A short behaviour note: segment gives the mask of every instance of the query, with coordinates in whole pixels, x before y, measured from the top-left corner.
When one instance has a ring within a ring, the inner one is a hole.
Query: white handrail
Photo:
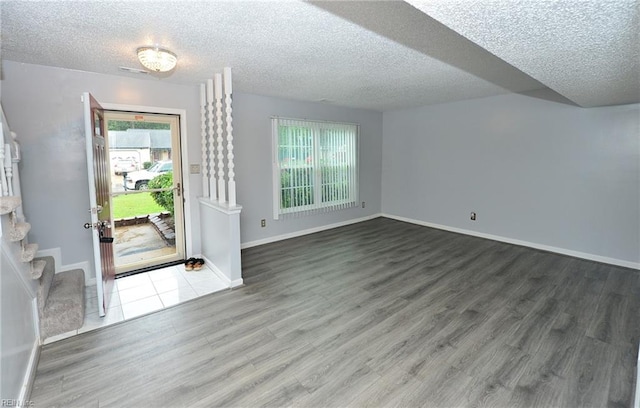
[[[0,196],[9,196],[9,181],[6,176],[5,167],[4,165],[5,161],[5,152],[6,146],[4,142],[4,131],[5,126],[4,119],[0,127],[0,181],[1,185]],[[10,150],[8,154],[10,157]]]
[[[16,139],[16,134],[10,130],[3,110],[0,103],[0,196],[20,196],[21,192],[18,165],[21,159],[20,146]],[[22,203],[15,210],[15,216],[20,221],[24,220],[24,216],[22,208]]]
[[[11,196],[20,192],[19,186],[15,186],[17,177],[14,177],[14,170],[17,171],[17,167],[13,164],[19,162],[20,155],[18,143],[14,141],[15,133],[11,132],[5,116],[4,111],[0,104],[0,192],[0,196]]]
[[[4,146],[4,150],[5,154],[3,163],[1,164],[4,168],[5,175],[6,181],[8,188],[8,196],[14,196],[13,181],[13,170],[12,153],[11,144],[6,143]]]

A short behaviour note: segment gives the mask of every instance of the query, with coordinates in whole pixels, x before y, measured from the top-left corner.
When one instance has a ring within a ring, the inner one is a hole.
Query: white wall
[[[243,284],[241,265],[240,222],[240,214],[237,209],[233,210],[225,206],[221,206],[206,199],[201,199],[201,219],[203,224],[213,228],[202,228],[202,254],[209,265],[230,287],[239,286]]]
[[[91,232],[83,228],[83,224],[89,220],[89,206],[83,120],[83,106],[80,99],[82,93],[89,90],[99,102],[181,109],[187,110],[187,126],[189,139],[197,141],[188,145],[189,163],[200,163],[199,87],[195,86],[184,86],[172,84],[159,80],[139,79],[82,72],[57,68],[3,61],[3,104],[10,127],[18,134],[23,154],[20,170],[25,215],[31,224],[30,241],[38,243],[41,249],[61,248],[63,266],[88,261],[92,266]],[[201,194],[201,184],[199,175],[189,176],[191,191],[186,192],[191,199],[191,209],[194,219],[193,223],[194,237],[200,237],[197,196]],[[200,253],[199,238],[194,243],[194,253]]]
[[[377,214],[381,211],[398,216],[632,262],[640,262],[640,188],[639,105],[586,109],[515,94],[384,113],[237,93],[233,105],[238,201],[244,207],[241,216],[241,240],[246,243]],[[82,225],[89,219],[81,93],[89,90],[102,102],[186,109],[189,163],[200,163],[199,88],[152,80],[89,73],[3,61],[2,99],[9,124],[17,133],[23,149],[21,169],[25,214],[33,226],[30,239],[44,249],[62,247],[62,264],[73,264],[91,260],[91,243]],[[276,116],[359,123],[361,127],[361,198],[368,206],[300,218],[274,221],[272,217],[270,116]],[[201,184],[199,175],[190,175],[190,207],[193,217],[194,254],[201,252],[198,200]],[[475,224],[468,220],[470,210],[479,213]],[[262,218],[267,219],[267,228],[259,227]]]
[[[236,158],[237,200],[243,207],[241,215],[241,239],[243,243],[255,242],[272,237],[346,221],[379,213],[381,208],[380,199],[380,190],[382,151],[382,114],[374,111],[344,108],[324,104],[295,101],[245,94],[236,94],[234,98],[233,112],[234,142]],[[273,216],[272,203],[271,116],[356,123],[360,125],[360,201],[365,201],[367,206],[363,209],[359,207],[311,216],[274,221]],[[261,228],[260,219],[266,219],[267,227]]]
[[[515,94],[507,95],[384,113],[383,171],[382,182],[383,212],[420,221],[554,247],[637,264],[640,260],[640,104],[586,109]],[[477,222],[470,221],[470,211],[477,212]]]
[[[302,230],[355,219],[381,212],[380,192],[382,153],[382,113],[370,111],[340,108],[318,103],[301,102],[237,93],[233,102],[233,120],[238,203],[244,207],[241,216],[241,238],[243,242],[254,241]],[[186,109],[189,164],[201,162],[199,87],[172,84],[165,81],[105,75],[6,61],[2,63],[2,102],[11,129],[17,132],[22,148],[20,171],[24,212],[32,227],[28,238],[42,249],[61,248],[62,265],[85,263],[93,266],[90,233],[82,227],[89,219],[88,187],[85,150],[82,93],[88,90],[102,103]],[[274,222],[271,218],[271,115],[300,118],[359,123],[361,127],[361,201],[366,201],[368,206],[303,218]],[[15,398],[15,391],[22,383],[35,335],[27,329],[34,323],[28,303],[33,298],[16,289],[19,283],[2,255],[2,396]],[[193,254],[201,253],[199,205],[197,198],[201,195],[201,175],[189,175],[190,190],[184,193],[189,196],[192,215]],[[267,228],[260,228],[261,218],[267,218]],[[216,243],[207,242],[208,248]],[[5,368],[13,373],[11,378]]]
[[[337,107],[325,104],[294,101],[235,92],[233,103],[233,119],[237,191],[237,202],[243,206],[241,217],[241,242],[249,242],[380,213],[380,190],[382,151],[382,114],[378,112]],[[29,238],[43,249],[60,247],[62,251],[62,265],[91,261],[91,244],[88,231],[82,228],[89,218],[82,104],[79,99],[82,92],[90,91],[99,102],[183,109],[187,110],[187,122],[189,163],[201,163],[199,87],[171,84],[164,81],[121,77],[3,61],[3,103],[10,126],[17,133],[23,149],[21,173],[26,216],[34,226]],[[271,119],[273,115],[288,117],[357,123],[361,125],[360,198],[367,206],[302,218],[276,221],[272,220],[271,159]],[[201,195],[200,175],[190,175],[190,197],[193,222],[193,254],[201,253],[198,200],[194,199]],[[267,228],[261,228],[259,221],[267,218]]]
[[[21,263],[19,257],[21,248],[19,243],[9,242],[6,237],[10,228],[11,221],[8,215],[3,215],[0,219],[0,228],[2,228],[0,244],[0,354],[0,399],[18,399],[24,395],[25,390],[23,386],[26,377],[33,368],[33,354],[37,352],[38,340],[36,329],[37,324],[35,315],[34,302],[36,286],[34,281],[29,278],[29,264]]]

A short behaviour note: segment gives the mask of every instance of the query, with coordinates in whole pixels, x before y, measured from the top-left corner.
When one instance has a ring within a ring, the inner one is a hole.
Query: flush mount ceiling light
[[[156,46],[145,46],[137,49],[137,53],[140,63],[146,68],[152,71],[159,72],[165,72],[170,71],[177,65],[177,56],[173,52]]]

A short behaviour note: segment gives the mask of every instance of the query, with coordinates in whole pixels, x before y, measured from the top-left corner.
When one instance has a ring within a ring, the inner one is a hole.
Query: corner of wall
[[[433,223],[405,217],[388,214],[384,213],[382,216],[400,221],[451,232],[507,243],[541,250],[579,258],[628,268],[640,270],[640,263],[633,262],[586,253],[542,244],[489,234],[443,225]]]
[[[44,257],[49,256],[54,259],[55,272],[58,273],[71,270],[78,269],[82,269],[84,273],[85,277],[85,286],[90,286],[96,284],[95,278],[92,274],[92,269],[89,261],[83,261],[72,264],[63,265],[61,259],[61,250],[58,246],[58,248],[54,248],[38,250],[37,257]]]

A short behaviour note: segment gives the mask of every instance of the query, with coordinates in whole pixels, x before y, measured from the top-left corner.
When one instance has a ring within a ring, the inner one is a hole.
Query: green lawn
[[[120,219],[143,215],[159,213],[165,210],[155,202],[151,196],[151,193],[137,193],[139,194],[122,195],[113,197],[112,201],[113,219]]]

